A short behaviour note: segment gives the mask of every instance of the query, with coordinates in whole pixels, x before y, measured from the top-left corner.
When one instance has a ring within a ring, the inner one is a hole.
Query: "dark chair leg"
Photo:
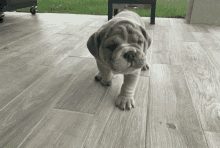
[[[112,10],[113,12],[112,8],[113,10],[112,5],[112,4],[113,3],[109,2],[111,0],[108,0],[108,16],[108,20],[112,19]]]
[[[118,14],[118,9],[114,9],[114,16]]]
[[[156,4],[151,4],[151,23],[149,24],[155,24],[155,14]]]

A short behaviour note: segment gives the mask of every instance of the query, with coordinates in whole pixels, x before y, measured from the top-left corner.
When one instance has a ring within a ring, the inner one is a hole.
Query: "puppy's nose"
[[[137,54],[133,51],[128,51],[128,52],[124,54],[124,58],[125,58],[129,61],[135,60],[134,59],[136,55]]]

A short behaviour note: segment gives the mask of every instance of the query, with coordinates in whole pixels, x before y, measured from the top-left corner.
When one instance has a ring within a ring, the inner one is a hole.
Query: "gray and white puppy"
[[[91,35],[87,43],[87,47],[96,60],[99,73],[95,78],[97,81],[101,81],[101,84],[107,86],[111,85],[112,80],[116,74],[124,74],[124,82],[121,88],[121,91],[115,103],[119,108],[123,110],[127,107],[129,110],[135,106],[134,95],[135,89],[140,75],[141,69],[144,70],[148,69],[147,60],[146,58],[147,50],[151,44],[151,38],[148,34],[145,28],[145,24],[141,18],[137,13],[125,9],[118,14],[112,19],[101,26],[101,28]]]

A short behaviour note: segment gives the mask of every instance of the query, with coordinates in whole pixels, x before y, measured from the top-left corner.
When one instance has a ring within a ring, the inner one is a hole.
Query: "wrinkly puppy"
[[[110,86],[115,74],[124,74],[124,82],[121,88],[121,91],[115,103],[120,109],[124,110],[125,108],[130,109],[135,106],[134,95],[135,90],[139,77],[141,70],[145,70],[149,68],[147,64],[146,59],[147,50],[151,44],[151,39],[146,31],[144,23],[140,16],[136,13],[125,9],[123,10],[112,19],[103,25],[101,28],[91,35],[87,43],[87,46],[91,54],[95,57],[99,71],[99,74],[94,78],[98,81],[101,81],[101,84],[105,86]]]

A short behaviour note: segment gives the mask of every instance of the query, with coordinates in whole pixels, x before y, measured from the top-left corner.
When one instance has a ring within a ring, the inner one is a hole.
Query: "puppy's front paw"
[[[101,81],[102,79],[103,78],[99,75],[95,76],[95,78],[96,81]]]
[[[118,96],[117,101],[116,99],[115,105],[119,107],[120,109],[124,111],[124,110],[127,106],[128,111],[129,110],[133,107],[134,108],[135,106],[135,102],[133,97],[128,97]]]
[[[105,86],[111,86],[112,85],[112,81],[106,81],[102,79],[101,82],[102,85]]]
[[[103,86],[111,86],[112,84],[112,80],[108,81],[107,81],[103,79],[102,78],[100,72],[99,74],[95,76],[95,80],[98,81],[100,81]],[[113,75],[112,79],[113,77],[113,79],[117,78],[117,75]]]
[[[96,81],[100,81],[103,86],[111,86],[112,82],[113,81],[107,81],[103,80],[101,76],[100,75],[96,75],[98,76],[95,76],[95,79]]]
[[[143,67],[142,68],[141,70],[144,71],[150,68],[149,67],[147,64]]]

